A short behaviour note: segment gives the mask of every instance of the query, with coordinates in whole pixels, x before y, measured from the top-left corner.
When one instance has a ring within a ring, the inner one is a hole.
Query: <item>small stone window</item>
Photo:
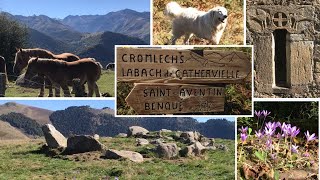
[[[280,87],[286,87],[288,86],[287,75],[287,49],[286,51],[287,35],[288,34],[287,30],[283,29],[278,29],[273,32],[274,42],[274,82],[275,86]]]

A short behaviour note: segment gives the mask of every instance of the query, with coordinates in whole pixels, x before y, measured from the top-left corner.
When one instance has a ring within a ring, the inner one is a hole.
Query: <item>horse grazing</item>
[[[73,54],[69,53],[65,53],[56,55],[51,52],[47,50],[38,48],[32,49],[23,49],[19,49],[18,48],[15,56],[15,59],[13,68],[13,72],[17,74],[20,74],[23,69],[28,65],[28,61],[29,61],[31,57],[35,57],[53,59],[58,59],[70,62],[79,60],[80,58],[77,56]],[[39,97],[43,97],[44,96],[45,82],[44,77],[40,74],[39,74],[43,79],[43,83],[40,90]],[[52,88],[51,84],[47,84],[49,85],[49,97],[53,96]],[[57,87],[56,90],[57,92]]]
[[[92,97],[95,91],[96,96],[100,98],[100,94],[98,86],[95,82],[101,77],[101,69],[102,67],[100,63],[91,58],[82,59],[72,62],[68,62],[56,59],[35,58],[31,58],[28,63],[25,78],[29,79],[36,74],[42,74],[48,78],[55,85],[61,86],[64,92],[64,97],[71,97],[71,95],[68,86],[68,81],[71,81],[76,78],[80,78],[80,85],[84,85],[86,81],[88,85],[88,97]]]

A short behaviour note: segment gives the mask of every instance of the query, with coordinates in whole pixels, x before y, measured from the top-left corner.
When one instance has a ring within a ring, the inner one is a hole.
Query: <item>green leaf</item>
[[[248,128],[248,134],[251,135],[252,129],[253,128]]]
[[[280,178],[280,174],[278,170],[274,171],[274,178],[275,180],[279,180]]]
[[[295,167],[291,164],[286,164],[285,167],[291,168]]]
[[[257,158],[262,161],[265,161],[266,155],[264,152],[255,151],[257,152],[254,153]]]

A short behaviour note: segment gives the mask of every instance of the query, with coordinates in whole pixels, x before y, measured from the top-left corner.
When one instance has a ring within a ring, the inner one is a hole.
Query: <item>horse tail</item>
[[[99,80],[101,76],[103,66],[102,66],[100,62],[96,61],[95,62],[96,66],[97,64],[98,69],[98,73],[97,80]]]

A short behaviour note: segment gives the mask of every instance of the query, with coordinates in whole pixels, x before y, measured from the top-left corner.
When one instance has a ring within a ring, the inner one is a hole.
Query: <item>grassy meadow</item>
[[[113,179],[118,176],[121,179],[198,179],[230,179],[234,179],[234,140],[228,140],[216,139],[216,143],[223,143],[231,150],[227,153],[221,150],[209,151],[204,157],[198,158],[181,158],[174,160],[165,160],[157,158],[145,158],[145,162],[139,164],[126,160],[113,160],[101,159],[93,152],[52,158],[44,155],[39,150],[44,143],[41,138],[36,140],[20,140],[0,141],[0,179],[103,179],[108,178]],[[101,138],[101,142],[108,148],[123,149],[130,150],[143,151],[142,147],[135,147],[135,138]]]
[[[28,88],[15,85],[15,82],[11,81],[10,81],[7,88],[6,93],[6,97],[38,97],[38,96],[40,89],[38,88]],[[100,78],[97,83],[101,94],[108,93],[114,96],[114,71],[104,70],[102,70],[102,73]],[[45,92],[45,97],[48,96],[48,89],[46,89]],[[63,97],[63,92],[61,88],[60,93],[61,97]],[[87,90],[87,85],[85,85],[85,86]],[[69,89],[71,90],[70,86]]]
[[[243,18],[244,20],[243,11],[243,0],[174,0],[180,5],[184,7],[193,7],[203,11],[207,11],[211,9],[216,6],[224,6],[228,11],[228,20],[226,28],[221,39],[220,44],[224,45],[237,44],[243,44],[244,40],[244,31]],[[164,14],[165,5],[173,0],[153,0],[153,44],[158,45],[170,44],[170,40],[172,36],[171,31],[171,21]],[[209,43],[209,41],[201,39],[195,37],[191,37],[190,44],[196,44],[205,45]],[[177,42],[177,44],[183,44],[183,38],[180,38]]]

